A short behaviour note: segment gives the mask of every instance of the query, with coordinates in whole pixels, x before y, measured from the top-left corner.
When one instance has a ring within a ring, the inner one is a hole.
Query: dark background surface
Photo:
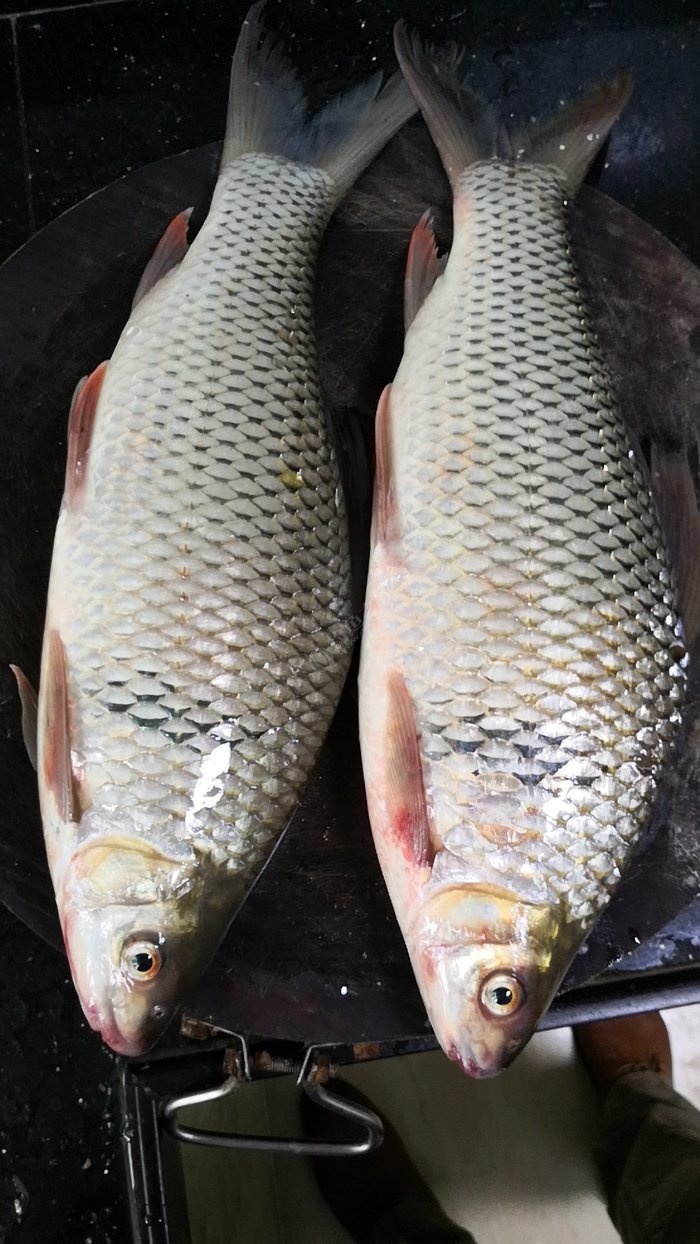
[[[317,100],[326,81],[338,89],[392,63],[390,33],[394,19],[404,15],[438,43],[454,37],[467,44],[466,66],[475,84],[523,120],[543,112],[623,64],[633,70],[636,92],[594,174],[598,185],[663,232],[695,262],[700,261],[700,220],[696,209],[700,176],[700,8],[697,3],[601,2],[433,3],[426,21],[424,3],[311,3],[269,4],[267,23],[289,33],[292,53]],[[222,137],[231,50],[247,5],[225,1],[98,0],[78,6],[51,2],[40,8],[0,0],[0,257],[4,257],[56,215],[115,178],[154,159]],[[111,1106],[113,1060],[85,1028],[63,959],[0,908],[3,966],[0,976],[0,1240],[108,1244],[129,1238],[119,1194],[118,1130]],[[131,255],[128,212],[123,231],[124,255]],[[31,651],[37,638],[27,629],[24,648]],[[12,805],[12,788],[2,792]]]

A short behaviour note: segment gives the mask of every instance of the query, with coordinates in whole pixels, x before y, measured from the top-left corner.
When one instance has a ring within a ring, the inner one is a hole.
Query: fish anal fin
[[[37,769],[37,708],[38,698],[35,690],[20,668],[11,663],[10,668],[15,678],[21,702],[22,716],[22,735],[29,758],[35,770]]]
[[[90,446],[92,438],[97,407],[108,363],[104,361],[91,374],[80,381],[75,390],[70,409],[68,427],[68,444],[64,499],[67,508],[74,508],[81,497],[85,481]]]
[[[413,229],[408,252],[404,285],[404,326],[406,332],[438,278],[444,271],[447,261],[447,254],[439,258],[433,227],[432,214],[427,210]]]
[[[42,776],[48,790],[52,793],[61,822],[78,823],[82,813],[79,781],[72,767],[71,752],[71,728],[65,650],[59,633],[54,629],[49,632],[45,640],[48,645],[48,658],[44,664],[46,685],[43,690],[42,703],[43,744],[42,753]]]
[[[154,287],[165,276],[182,262],[189,248],[187,237],[188,224],[194,208],[188,208],[175,216],[166,229],[144,271],[137,287],[132,304],[132,311]]]
[[[375,494],[372,542],[385,544],[396,541],[398,534],[393,492],[390,433],[390,407],[391,385],[386,385],[379,400],[375,421]]]
[[[700,635],[700,516],[694,479],[687,453],[683,451],[668,452],[653,442],[650,453],[650,476],[652,489],[676,579],[677,598],[686,644],[690,647]]]
[[[413,704],[403,676],[393,670],[388,679],[388,712],[386,732],[386,793],[387,809],[391,828],[412,860],[419,866],[427,866],[432,862],[433,852],[431,843],[430,824],[420,752],[419,737]]]

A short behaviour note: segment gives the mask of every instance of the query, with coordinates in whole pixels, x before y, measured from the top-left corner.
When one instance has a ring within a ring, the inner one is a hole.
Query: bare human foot
[[[597,1089],[600,1099],[604,1100],[614,1083],[622,1076],[633,1071],[652,1070],[672,1084],[672,1060],[668,1032],[659,1012],[650,1012],[581,1024],[573,1029],[574,1039],[578,1052]]]

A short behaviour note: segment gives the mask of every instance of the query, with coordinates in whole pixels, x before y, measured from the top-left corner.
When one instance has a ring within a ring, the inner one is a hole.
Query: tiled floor
[[[360,1066],[347,1072],[384,1114],[392,1118],[416,1164],[454,1220],[471,1229],[480,1244],[591,1244],[613,1244],[620,1239],[609,1221],[597,1187],[589,1150],[597,1116],[597,1103],[589,1081],[574,1055],[570,1029],[538,1034],[511,1070],[495,1080],[476,1083],[467,1079],[439,1053],[409,1056]],[[348,1244],[348,1239],[318,1196],[308,1162],[298,1158],[202,1151],[187,1151],[186,1175],[193,1244]],[[237,1125],[238,1129],[298,1133],[296,1089],[291,1079],[244,1087],[231,1108],[199,1114],[198,1121],[213,1126]],[[677,1088],[700,1108],[700,1005],[663,1013],[671,1033]]]

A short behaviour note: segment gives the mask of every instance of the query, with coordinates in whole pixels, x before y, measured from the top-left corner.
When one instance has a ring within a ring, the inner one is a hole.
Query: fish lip
[[[116,1025],[109,1025],[99,1029],[102,1039],[111,1050],[118,1055],[125,1057],[138,1057],[147,1054],[154,1043],[155,1038],[146,1036],[140,1040],[125,1038]]]
[[[498,1067],[487,1069],[483,1067],[471,1056],[464,1056],[456,1044],[452,1043],[446,1051],[447,1055],[450,1060],[457,1063],[465,1074],[474,1079],[483,1079],[491,1077],[496,1074],[502,1068]]]
[[[83,1004],[84,1013],[91,1028],[101,1036],[104,1043],[115,1053],[121,1056],[136,1057],[146,1054],[151,1048],[157,1039],[159,1031],[153,1034],[148,1031],[139,1036],[134,1035],[129,1037],[122,1032],[111,1008],[107,1014],[99,1009],[96,1004]]]

